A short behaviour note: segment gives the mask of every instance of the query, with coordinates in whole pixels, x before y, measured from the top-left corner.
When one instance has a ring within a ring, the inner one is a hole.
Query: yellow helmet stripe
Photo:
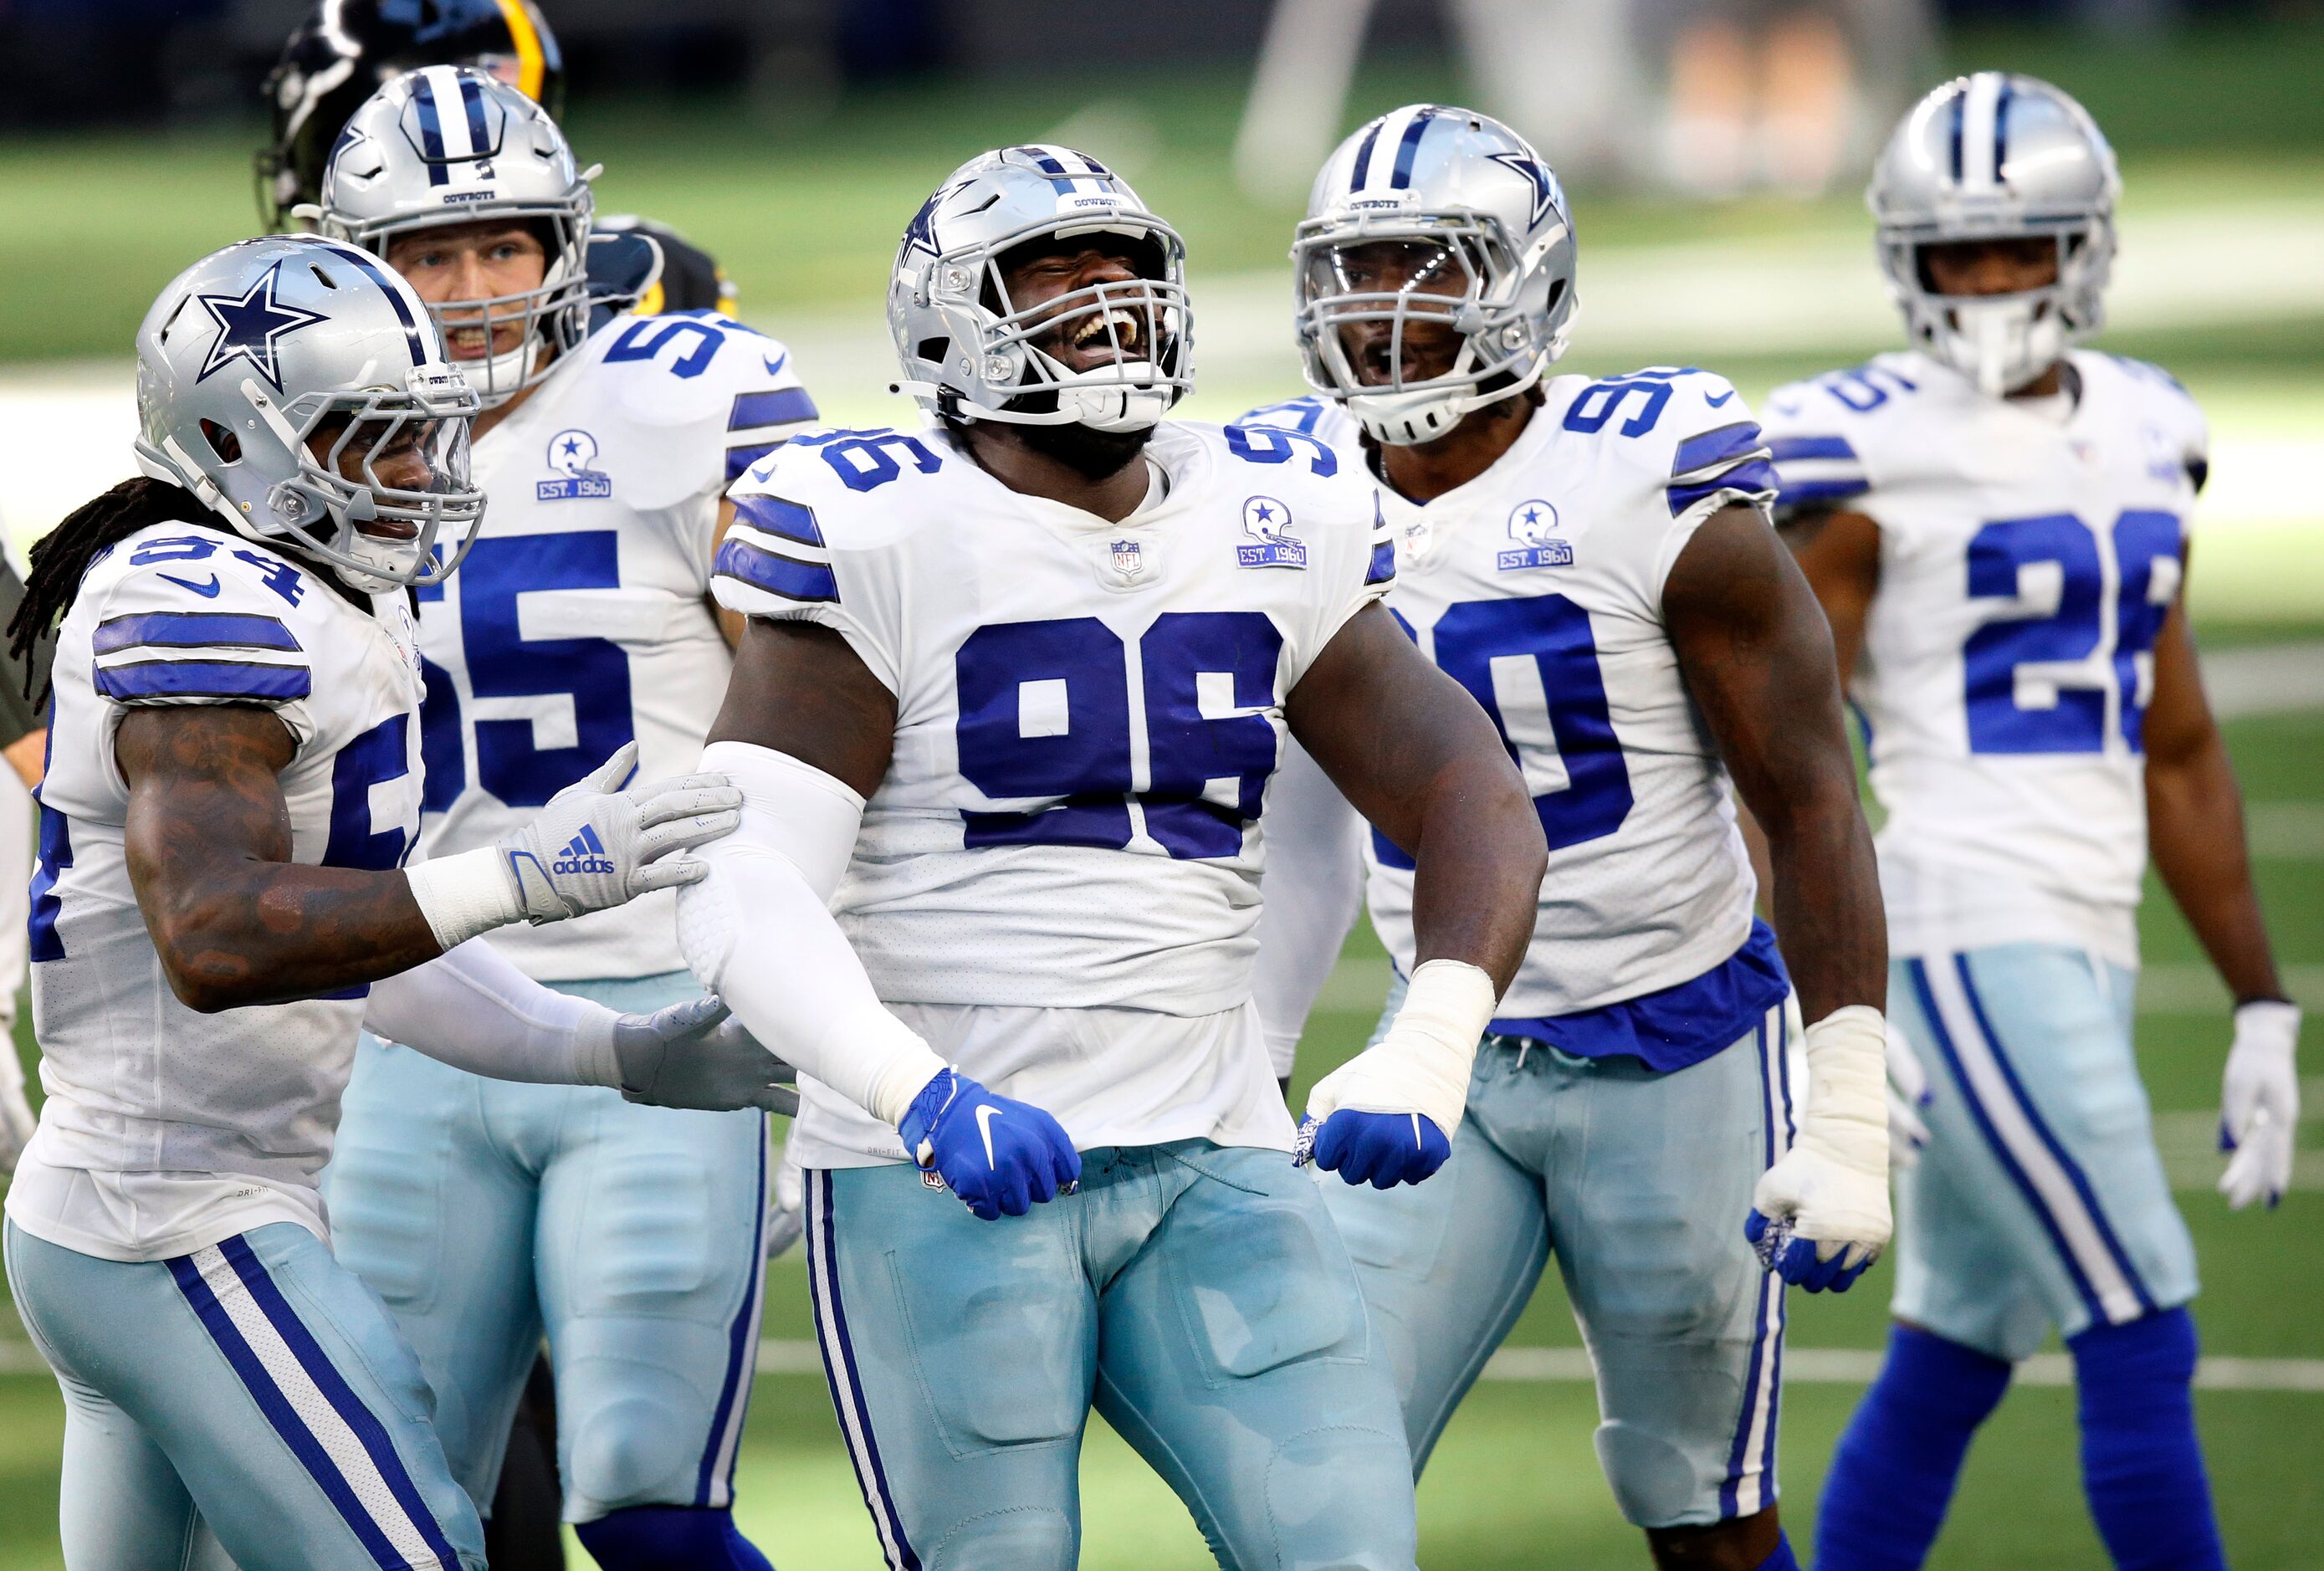
[[[545,57],[527,0],[496,0],[518,51],[519,79],[516,85],[526,97],[539,103],[545,85]]]

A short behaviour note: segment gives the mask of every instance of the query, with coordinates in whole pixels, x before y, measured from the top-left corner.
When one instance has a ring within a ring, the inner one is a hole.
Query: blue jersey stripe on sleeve
[[[785,444],[781,440],[728,448],[726,456],[725,467],[725,483],[731,485],[759,462]]]
[[[1722,461],[1742,457],[1763,446],[1760,429],[1757,423],[1746,420],[1687,438],[1679,444],[1671,471],[1674,477],[1689,475]]]
[[[802,602],[832,603],[840,599],[835,574],[829,566],[807,562],[763,550],[731,537],[720,545],[713,570],[785,598]]]
[[[1366,586],[1374,585],[1392,580],[1396,573],[1395,546],[1393,541],[1384,541],[1373,547],[1365,579]]]
[[[101,695],[123,702],[160,699],[253,699],[281,702],[305,698],[311,693],[311,676],[307,667],[245,662],[196,661],[152,661],[96,669],[93,685]]]
[[[1726,489],[1744,493],[1775,493],[1780,485],[1774,466],[1762,458],[1738,465],[1702,482],[1668,486],[1667,498],[1673,518],[1678,517],[1709,496]]]
[[[764,426],[792,423],[819,418],[817,410],[808,392],[801,386],[739,394],[733,399],[728,428],[731,432]]]
[[[758,531],[807,546],[824,548],[826,544],[810,508],[779,497],[762,494],[752,494],[733,498],[739,519]]]
[[[272,616],[226,612],[156,612],[112,617],[100,624],[93,634],[93,652],[104,655],[138,645],[179,648],[212,646],[299,652],[301,646],[284,623]]]
[[[1771,457],[1776,463],[1811,459],[1858,459],[1858,455],[1852,446],[1843,436],[1830,435],[1775,438],[1770,441]]]

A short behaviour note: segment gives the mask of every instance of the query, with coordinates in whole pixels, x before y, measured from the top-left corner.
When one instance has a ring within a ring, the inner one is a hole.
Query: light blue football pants
[[[1409,1458],[1387,1373],[1370,1349],[1363,1303],[1310,1170],[1294,1169],[1286,1153],[1188,1141],[1084,1151],[1082,1188],[1017,1217],[984,1222],[903,1164],[807,1173],[807,1234],[813,1303],[835,1407],[887,1562],[898,1571],[1067,1571],[1078,1562],[1080,1446],[1092,1403],[1177,1492],[1227,1571],[1412,1571],[1416,1538]]]
[[[1932,1136],[1915,1169],[1899,1174],[1899,1243],[1894,1308],[1896,1317],[1994,1357],[2014,1362],[2035,1353],[2052,1325],[2069,1338],[2096,1324],[2120,1324],[2189,1302],[2199,1289],[2194,1249],[2153,1141],[2151,1115],[2131,1044],[2135,973],[2066,946],[2015,944],[1903,959],[1892,963],[1889,1012],[1925,1068],[1932,1098],[1923,1113]]]
[[[482,1571],[486,1563],[478,1514],[453,1477],[429,1421],[429,1388],[383,1305],[309,1231],[290,1223],[268,1224],[184,1256],[151,1263],[107,1261],[36,1239],[10,1223],[5,1229],[6,1271],[21,1318],[62,1386],[67,1413],[59,1520],[70,1571],[350,1571],[374,1567]]]
[[[614,1089],[508,1083],[476,1077],[366,1036],[359,1052],[325,1187],[337,1253],[386,1300],[437,1393],[437,1427],[456,1477],[482,1506],[493,1500],[511,1420],[545,1329],[555,1372],[565,1518],[583,1522],[637,1504],[727,1507],[758,1337],[766,1145],[760,1113],[700,1113],[628,1104]],[[558,989],[640,1012],[699,994],[690,973],[612,982],[558,982]]]
[[[1601,1420],[1594,1437],[1602,1469],[1624,1516],[1643,1529],[1704,1525],[1755,1513],[1774,1502],[1784,1296],[1782,1280],[1763,1270],[1742,1232],[1757,1179],[1788,1145],[1792,1133],[1787,1011],[1780,1005],[1736,1044],[1687,1068],[1658,1075],[1630,1056],[1590,1059],[1511,1037],[1487,1036],[1476,1057],[1466,1114],[1444,1168],[1425,1183],[1384,1191],[1333,1181],[1324,1189],[1397,1385],[1416,1468],[1524,1308],[1554,1252],[1595,1367]],[[1402,1003],[1399,981],[1382,1021]]]

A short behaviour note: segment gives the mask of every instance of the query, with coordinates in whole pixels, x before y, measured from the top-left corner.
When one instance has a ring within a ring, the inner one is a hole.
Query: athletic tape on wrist
[[[431,858],[405,868],[409,887],[441,947],[447,952],[469,938],[521,919],[525,913],[520,895],[496,846],[486,846],[445,857]]]
[[[1880,1010],[1868,1005],[1851,1005],[1837,1010],[1807,1028],[1802,1039],[1808,1068],[1808,1094],[1801,1122],[1800,1141],[1821,1148],[1826,1154],[1864,1171],[1886,1176],[1888,1128],[1886,1021]]]

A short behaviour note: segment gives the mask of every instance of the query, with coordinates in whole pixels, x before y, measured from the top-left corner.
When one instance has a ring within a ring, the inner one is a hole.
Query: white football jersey
[[[1757,425],[1727,381],[1703,371],[1656,368],[1610,379],[1555,377],[1516,443],[1480,476],[1423,505],[1383,487],[1383,507],[1398,541],[1399,567],[1388,605],[1426,654],[1473,695],[1503,734],[1531,790],[1550,850],[1532,944],[1498,1012],[1497,1028],[1518,1030],[1689,984],[1731,959],[1753,934],[1755,882],[1738,828],[1728,773],[1684,684],[1661,610],[1664,585],[1681,550],[1710,514],[1734,503],[1766,508],[1775,481]],[[1376,931],[1405,975],[1416,963],[1411,859],[1375,830],[1367,836],[1368,905]],[[1358,457],[1359,428],[1336,402],[1313,397],[1255,411],[1245,420],[1302,426]],[[1734,1040],[1735,1031],[1717,1030],[1666,1063],[1651,1041],[1606,1043],[1669,1068]],[[1588,1033],[1570,1044],[1580,1052],[1598,1046]]]
[[[1370,478],[1322,442],[1287,432],[1164,422],[1148,448],[1156,495],[1120,523],[1006,488],[938,430],[829,432],[793,439],[734,487],[741,517],[719,555],[719,602],[754,615],[815,622],[838,630],[898,701],[893,762],[867,810],[835,910],[883,999],[903,1010],[964,1071],[1048,1108],[1081,1143],[1144,1142],[1201,1134],[1229,1143],[1287,1144],[1290,1132],[1250,1003],[1266,800],[1284,736],[1283,701],[1342,623],[1383,592],[1395,567]],[[894,1132],[812,1084],[800,1130],[811,1167],[901,1154]],[[1041,1049],[989,1029],[991,1010],[1021,1015]]]
[[[326,999],[198,1013],[172,993],[133,890],[123,847],[128,794],[114,755],[115,732],[131,707],[156,705],[263,705],[293,734],[297,754],[281,776],[296,863],[383,870],[401,866],[418,834],[422,779],[418,714],[421,688],[416,629],[401,590],[358,607],[311,571],[260,545],[180,522],[133,533],[93,564],[59,633],[53,679],[55,698],[30,921],[33,1004],[47,1104],[8,1199],[9,1215],[27,1231],[64,1246],[116,1258],[162,1259],[267,1222],[290,1220],[320,1231],[315,1178],[329,1154],[367,990]]]
[[[719,315],[693,312],[609,321],[474,447],[475,480],[490,499],[479,539],[447,583],[419,592],[427,691],[423,726],[428,770],[422,844],[431,856],[491,845],[634,737],[643,780],[692,771],[724,692],[732,663],[708,598],[720,498],[729,483],[816,413],[782,346]],[[666,892],[558,924],[501,928],[488,940],[540,980],[633,977],[684,969],[675,936],[675,894]]]
[[[1786,507],[1829,506],[1865,513],[1880,525],[1879,579],[1850,693],[1868,729],[1873,788],[1889,817],[1877,842],[1894,949],[1920,955],[2012,941],[2074,942],[2125,966],[2136,965],[2135,913],[2146,855],[2141,725],[2153,685],[2152,644],[2180,587],[2185,525],[2207,458],[2205,424],[2191,400],[2166,373],[2140,363],[2078,349],[2069,358],[2080,392],[2062,419],[1981,393],[1962,374],[1919,353],[1897,353],[1775,393],[1767,419]]]

